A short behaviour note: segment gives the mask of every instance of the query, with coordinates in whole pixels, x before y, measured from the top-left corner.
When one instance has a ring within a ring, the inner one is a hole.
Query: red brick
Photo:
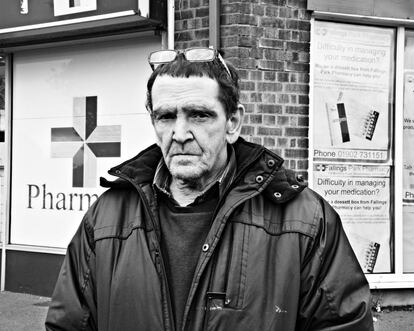
[[[244,69],[239,69],[238,72],[239,78],[242,80],[246,80],[248,79],[249,71]]]
[[[267,147],[274,147],[275,145],[275,139],[271,137],[264,137],[263,140],[264,146]]]
[[[255,25],[256,27],[258,24],[258,17],[253,15],[243,15],[243,14],[239,16],[239,24]]]
[[[281,128],[269,127],[258,127],[258,135],[275,136],[281,136],[282,134],[282,130]]]
[[[308,127],[309,125],[309,119],[306,115],[306,117],[300,116],[297,118],[297,122],[298,126],[303,126]]]
[[[231,14],[238,13],[239,11],[239,3],[229,3],[225,4],[222,4],[221,7],[221,13],[222,15],[227,13]]]
[[[284,69],[284,63],[280,61],[266,60],[259,60],[259,65],[257,66],[261,69],[266,70],[272,70],[279,71]]]
[[[287,0],[286,3],[287,6],[292,7],[296,7],[298,6],[298,2],[300,1],[297,0]]]
[[[291,40],[292,36],[292,34],[291,30],[285,30],[279,29],[278,32],[278,38],[282,40]]]
[[[273,104],[259,104],[258,107],[258,111],[259,113],[272,114],[278,114],[282,113],[282,106]]]
[[[299,41],[302,42],[310,42],[310,32],[308,31],[299,31]]]
[[[251,14],[252,12],[252,4],[250,4],[254,1],[247,1],[245,2],[241,1],[240,4],[239,9],[241,13],[247,14]]]
[[[290,102],[290,99],[288,94],[277,94],[277,103],[285,104]]]
[[[209,30],[207,29],[202,29],[198,30],[195,30],[195,37],[198,41],[200,39],[209,38]]]
[[[239,42],[239,38],[236,34],[236,36],[224,36],[224,34],[222,34],[222,36],[220,39],[221,46],[224,48],[229,47],[231,47],[238,46]]]
[[[195,12],[195,16],[200,17],[201,17],[209,16],[209,8],[207,7],[203,8],[197,8]]]
[[[244,103],[245,111],[247,113],[253,113],[255,111],[256,107],[255,106],[257,105],[249,103]]]
[[[190,31],[185,31],[177,32],[175,33],[175,37],[176,41],[191,41],[195,40],[195,35],[194,30]]]
[[[257,38],[256,38],[253,36],[243,36],[245,35],[239,37],[239,39],[238,46],[243,47],[256,47],[257,43]]]
[[[189,6],[192,8],[196,8],[204,6],[208,6],[209,5],[209,1],[207,0],[190,0],[189,2]],[[176,4],[176,8],[178,7]]]
[[[291,53],[287,52],[283,50],[271,49],[264,49],[263,51],[263,55],[264,59],[268,60],[285,61],[290,61],[292,56]]]
[[[290,8],[286,7],[283,7],[279,8],[279,14],[278,16],[282,18],[290,18],[294,17],[294,11]]]
[[[241,81],[240,84],[240,89],[243,91],[254,91],[256,87],[255,88],[255,84],[254,82],[246,81]]]
[[[255,134],[255,130],[254,126],[248,126],[244,125],[243,127],[242,125],[241,134],[244,135],[253,135]]]
[[[298,22],[298,29],[301,30],[306,31],[310,31],[310,21],[305,21],[303,20]]]
[[[273,5],[284,6],[286,4],[286,0],[262,0],[262,3],[265,4],[269,4]]]
[[[303,148],[308,148],[308,138],[300,138],[302,139],[297,139],[297,143],[298,147]]]
[[[297,169],[296,168],[296,161],[294,160],[287,160],[288,165],[289,163],[289,168],[293,170]],[[285,151],[285,158],[289,157],[290,156],[286,155],[287,154]]]
[[[246,103],[250,101],[249,98],[248,94],[246,93],[241,93],[240,96],[240,102],[242,103]]]
[[[223,37],[224,36],[239,35],[238,30],[238,26],[236,25],[232,25],[230,26],[221,26],[220,30]]]
[[[297,55],[299,55],[298,59],[298,63],[299,62],[309,63],[310,61],[310,53],[306,52],[301,52]]]
[[[239,22],[239,15],[237,14],[230,14],[226,15],[221,15],[220,20],[220,24],[223,25],[231,25],[238,24]]]
[[[307,104],[305,105],[309,104],[309,96],[307,95],[299,95],[298,98],[298,103],[301,104]]]
[[[280,147],[287,147],[288,143],[288,139],[286,138],[277,138],[277,146]]]
[[[255,124],[261,124],[263,121],[262,115],[252,114],[250,116],[249,114],[250,122],[250,123]]]
[[[288,82],[289,80],[289,73],[284,72],[281,72],[277,73],[277,80],[280,82]]]
[[[308,135],[308,128],[287,127],[286,127],[285,130],[285,135],[289,137],[307,137]]]
[[[256,60],[254,59],[244,59],[242,60],[241,60],[238,66],[241,68],[245,68],[254,69],[256,68]]]
[[[309,85],[305,84],[288,84],[284,86],[285,88],[283,89],[287,92],[295,92],[304,93],[308,93],[309,89]]]
[[[307,158],[308,156],[308,150],[306,149],[293,149],[287,148],[289,149],[285,149],[285,156],[289,158]]]
[[[309,110],[308,106],[286,106],[286,113],[289,114],[296,114],[307,115],[309,114]]]
[[[308,168],[308,160],[304,159],[305,160],[297,160],[297,169],[302,170],[307,170]],[[306,181],[308,178],[308,177],[307,173],[303,172],[298,172],[298,174],[301,174]]]
[[[283,87],[282,84],[278,83],[270,82],[258,82],[257,85],[258,90],[263,91],[270,91],[274,92],[281,91]]]
[[[264,74],[264,80],[271,81],[275,81],[276,77],[276,72],[272,71],[265,71]],[[280,80],[277,81],[281,82]]]
[[[254,80],[259,81],[263,79],[263,73],[262,71],[254,70],[255,71],[250,71],[250,80]]]
[[[309,83],[310,77],[309,78],[309,73],[303,73],[299,72],[298,74],[297,72],[298,79],[297,81],[301,83]]]
[[[262,16],[264,15],[264,6],[261,4],[257,5],[253,5],[252,13],[253,15]]]
[[[263,124],[268,125],[275,125],[275,116],[273,115],[263,115]]]
[[[260,137],[251,137],[250,141],[257,144],[262,145],[262,138]]]
[[[288,124],[289,122],[289,117],[287,116],[277,116],[277,124],[283,126]]]
[[[302,51],[309,52],[310,48],[310,44],[309,43],[301,42],[293,42],[289,41],[286,43],[286,47],[288,50],[297,51]]]
[[[250,94],[250,101],[253,102],[262,102],[262,95],[261,93],[257,93],[255,92]]]
[[[259,41],[259,45],[260,47],[269,48],[279,49],[283,49],[284,45],[283,41],[266,38],[260,38]]]
[[[298,28],[298,20],[287,20],[286,23],[286,29],[297,30]]]
[[[263,102],[268,103],[275,103],[276,101],[276,97],[274,93],[262,93],[263,97]]]
[[[264,17],[260,17],[259,24],[260,26],[268,28],[277,28],[275,29],[285,28],[285,24],[284,20],[278,18],[273,16],[262,16]]]

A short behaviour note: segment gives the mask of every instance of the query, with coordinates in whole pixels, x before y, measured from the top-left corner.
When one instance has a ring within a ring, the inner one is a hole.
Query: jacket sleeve
[[[344,232],[339,216],[327,202],[322,199],[315,214],[319,223],[319,229],[314,241],[305,258],[301,275],[301,301],[298,319],[298,330],[326,330],[357,331],[373,330],[373,321],[371,311],[369,285]]]
[[[59,274],[47,315],[45,325],[47,330],[83,330],[88,331],[93,330],[97,330],[96,311],[95,278],[95,257],[93,241],[93,228],[89,225],[86,215],[69,245],[64,261]]]

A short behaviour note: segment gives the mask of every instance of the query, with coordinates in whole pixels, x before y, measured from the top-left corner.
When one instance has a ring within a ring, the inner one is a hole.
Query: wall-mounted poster
[[[414,202],[414,152],[413,148],[414,144],[414,71],[405,71],[404,90],[404,114],[403,135],[404,139],[403,150],[403,199],[406,202]]]
[[[356,255],[365,273],[391,272],[390,245],[391,236],[390,199],[390,167],[385,165],[334,164],[315,163],[313,171],[314,179],[314,189],[332,205],[341,217],[342,223]]]
[[[394,42],[394,29],[370,27],[365,26],[316,21],[312,42],[314,100],[313,105],[315,131],[313,132],[314,146],[312,153],[314,160],[318,161],[381,162],[386,162],[390,160],[390,132],[392,97]]]
[[[13,91],[11,213],[10,240],[12,244],[29,245],[65,248],[76,230],[85,212],[103,191],[99,186],[99,176],[113,179],[106,173],[108,169],[135,155],[141,150],[155,141],[149,115],[145,107],[146,83],[151,71],[146,59],[150,52],[160,48],[160,39],[156,37],[143,38],[65,47],[18,52],[14,55],[13,68]]]

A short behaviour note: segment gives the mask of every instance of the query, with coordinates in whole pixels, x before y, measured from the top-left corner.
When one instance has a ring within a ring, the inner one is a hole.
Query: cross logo
[[[96,161],[96,157],[120,157],[121,139],[121,125],[113,125],[97,126],[97,96],[89,96],[87,97],[78,97],[74,98],[73,111],[73,127],[60,127],[51,129],[51,156],[54,158],[72,158],[73,162],[72,187],[95,187],[97,174]]]

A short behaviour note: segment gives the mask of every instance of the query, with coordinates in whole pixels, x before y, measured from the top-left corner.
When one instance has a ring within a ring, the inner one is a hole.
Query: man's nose
[[[175,122],[175,124],[173,130],[173,134],[172,138],[176,141],[182,143],[183,143],[188,140],[192,139],[192,135],[191,131],[190,126],[187,119],[183,116],[178,116]]]

